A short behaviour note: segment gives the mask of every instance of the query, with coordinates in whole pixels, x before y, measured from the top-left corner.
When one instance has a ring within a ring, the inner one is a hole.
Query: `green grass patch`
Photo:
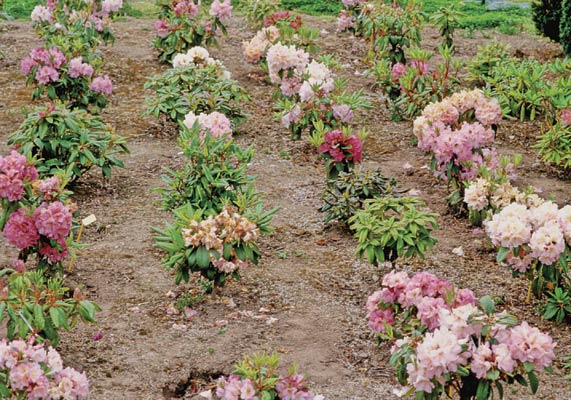
[[[4,0],[3,11],[10,16],[17,19],[29,19],[31,13],[35,6],[43,2],[39,0]]]
[[[282,4],[284,8],[292,10],[296,10],[300,12],[312,15],[337,15],[342,8],[341,0],[282,0]]]

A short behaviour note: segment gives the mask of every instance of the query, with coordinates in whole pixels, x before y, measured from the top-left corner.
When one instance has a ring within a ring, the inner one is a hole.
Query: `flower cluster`
[[[494,304],[488,296],[480,301],[481,308],[477,307],[473,293],[468,289],[455,290],[450,282],[424,272],[409,277],[407,273],[394,271],[383,278],[381,290],[372,294],[367,301],[370,328],[381,333],[381,338],[394,340],[391,363],[407,373],[399,375],[399,382],[405,386],[400,393],[417,398],[425,398],[424,394],[438,393],[442,392],[464,394],[479,385],[463,378],[470,376],[477,381],[485,380],[488,385],[501,385],[500,381],[515,382],[510,377],[517,377],[516,381],[524,380],[523,375],[536,379],[534,372],[550,368],[554,355],[555,344],[549,335],[545,334],[523,322],[519,326],[516,318],[503,313],[496,314]]]
[[[57,47],[46,48],[36,48],[31,51],[28,57],[24,58],[21,63],[21,72],[28,77],[27,84],[37,86],[31,98],[36,99],[45,94],[50,101],[60,100],[67,101],[73,107],[88,108],[92,103],[100,108],[106,105],[105,97],[112,94],[112,83],[107,75],[94,77],[95,71],[94,67],[88,63],[81,56],[67,59],[63,51]]]
[[[278,28],[272,25],[272,26],[265,27],[258,31],[254,37],[249,41],[243,42],[243,54],[246,61],[253,64],[265,62],[267,50],[280,39],[280,32]]]
[[[231,74],[224,66],[220,60],[217,60],[211,57],[207,49],[197,46],[190,49],[185,53],[179,53],[174,56],[172,62],[174,68],[183,68],[204,69],[211,68],[215,75],[219,76],[225,79],[231,79]]]
[[[356,32],[357,30],[357,24],[361,11],[362,6],[366,3],[366,0],[343,0],[342,2],[344,9],[340,11],[339,15],[337,19],[337,32],[353,31]]]
[[[0,228],[8,244],[14,246],[24,254],[37,253],[41,259],[50,264],[56,264],[68,255],[67,244],[66,240],[70,233],[72,222],[72,214],[69,208],[58,200],[62,192],[61,183],[58,177],[52,177],[42,180],[38,180],[38,173],[33,163],[29,162],[24,156],[12,151],[8,156],[0,157],[0,204],[3,212],[0,216]]]
[[[302,72],[309,62],[309,54],[301,49],[297,49],[294,45],[287,46],[279,42],[268,48],[267,55],[268,70],[270,81],[274,84],[280,84],[284,78],[287,79],[293,79]]]
[[[33,339],[27,342],[21,339],[10,341],[3,339],[0,343],[0,371],[2,371],[0,382],[8,392],[11,398],[25,398],[31,400],[41,400],[87,399],[89,392],[89,383],[86,375],[68,367],[64,369],[62,359],[57,351],[51,347],[46,348],[43,344],[33,344]]]
[[[488,149],[493,143],[495,135],[493,126],[499,123],[502,117],[502,112],[498,102],[494,99],[487,98],[482,91],[477,89],[470,91],[462,91],[451,96],[438,103],[432,103],[425,108],[421,116],[414,121],[414,132],[418,140],[418,147],[432,155],[436,164],[435,172],[437,176],[445,178],[451,166],[458,167],[461,180],[470,180],[475,177],[478,167],[485,163],[484,149]]]
[[[211,216],[201,221],[192,220],[188,228],[182,230],[182,236],[187,247],[192,247],[197,248],[201,246],[210,251],[210,260],[215,267],[222,272],[227,273],[231,273],[237,270],[247,267],[250,263],[246,260],[241,260],[233,249],[230,255],[223,257],[224,249],[224,244],[254,243],[259,235],[259,230],[256,224],[239,214],[231,207],[225,207],[219,215]]]
[[[232,136],[232,128],[230,120],[222,113],[215,111],[209,114],[202,113],[197,116],[193,112],[189,112],[185,117],[183,124],[191,131],[194,127],[196,122],[202,139],[206,133],[216,138],[227,136],[229,140]]]
[[[348,172],[352,170],[355,164],[359,163],[362,158],[362,143],[360,137],[354,134],[347,134],[340,130],[334,130],[324,134],[324,142],[318,148],[318,152],[324,156],[328,160],[327,167],[327,173],[328,179],[333,179],[337,176],[339,172]]]
[[[277,355],[256,354],[251,358],[246,356],[243,362],[237,365],[235,373],[227,377],[218,378],[217,384],[214,390],[201,393],[202,397],[213,400],[255,400],[269,398],[279,400],[324,400],[323,396],[315,393],[309,386],[305,377],[297,372],[295,368],[290,368],[287,374],[279,374],[277,370],[279,359]]]
[[[9,156],[0,157],[0,199],[6,199],[11,202],[19,201],[23,196],[25,192],[25,184],[36,180],[38,176],[35,166],[26,159],[26,157],[21,155],[14,150],[12,150]]]
[[[525,273],[537,263],[555,268],[555,264],[560,258],[564,252],[568,252],[571,241],[571,206],[568,205],[560,209],[557,204],[550,201],[545,201],[529,207],[524,204],[513,203],[507,206],[485,223],[486,231],[494,245],[509,250],[504,256],[507,264],[516,271]]]

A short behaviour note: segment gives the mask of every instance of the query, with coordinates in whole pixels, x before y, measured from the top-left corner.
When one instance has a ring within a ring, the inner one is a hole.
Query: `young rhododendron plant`
[[[281,0],[241,0],[236,4],[241,13],[245,17],[252,28],[258,29],[263,26],[267,18],[277,12],[281,7]]]
[[[352,32],[354,35],[359,36],[363,34],[363,31],[361,14],[363,7],[367,4],[367,0],[344,0],[342,1],[344,9],[340,11],[337,21],[337,32]]]
[[[107,75],[95,76],[95,67],[84,61],[81,56],[69,59],[64,54],[58,47],[52,47],[48,49],[42,48],[36,48],[31,51],[29,56],[23,59],[21,63],[21,71],[27,78],[27,85],[33,86],[32,100],[41,99],[58,100],[64,102],[69,109],[82,108],[96,113],[107,106],[107,97],[112,94],[113,87],[112,83]]]
[[[396,180],[387,178],[383,175],[381,170],[363,170],[359,167],[349,172],[341,172],[333,179],[328,180],[326,188],[323,195],[323,200],[324,204],[319,212],[326,212],[324,222],[329,222],[333,220],[337,220],[342,224],[346,225],[351,217],[358,211],[363,209],[366,200],[385,196],[392,194],[396,185]]]
[[[555,123],[548,122],[534,147],[539,150],[539,154],[544,162],[561,168],[565,170],[571,169],[571,108],[565,108],[558,113]]]
[[[232,16],[232,9],[231,0],[214,0],[208,8],[199,1],[187,0],[158,0],[157,4],[161,7],[159,18],[155,24],[156,36],[153,42],[154,47],[158,50],[160,61],[170,63],[175,54],[184,52],[195,46],[206,46],[217,43],[216,36],[220,33],[226,34],[226,28],[223,23]]]
[[[378,265],[385,262],[392,262],[401,257],[415,257],[424,258],[425,251],[431,249],[437,241],[431,234],[433,230],[438,229],[437,219],[438,215],[429,211],[425,203],[418,199],[411,197],[401,197],[387,196],[364,201],[364,209],[357,212],[348,221],[351,229],[359,242],[355,253],[362,259],[366,258],[371,264]]]
[[[175,279],[177,284],[183,281],[188,282],[192,273],[198,273],[204,278],[213,282],[215,286],[223,286],[229,276],[239,279],[241,272],[252,264],[257,264],[260,256],[257,242],[259,235],[271,232],[270,223],[275,210],[268,212],[263,212],[260,201],[249,205],[254,208],[247,210],[243,195],[236,202],[243,207],[228,205],[223,207],[221,212],[217,213],[212,210],[206,210],[194,209],[188,204],[174,211],[175,219],[175,225],[168,224],[164,230],[153,228],[156,233],[156,246],[168,252],[163,261],[164,267],[169,270],[174,270],[176,274]]]
[[[351,133],[349,129],[338,130],[334,130],[324,133],[317,129],[314,133],[311,138],[312,143],[317,147],[318,151],[326,160],[326,171],[328,180],[335,179],[340,172],[348,172],[352,171],[355,165],[361,162],[362,158],[362,141],[366,135],[366,132],[360,132],[359,135]]]
[[[550,336],[523,322],[519,324],[516,317],[503,313],[496,313],[494,301],[488,296],[483,297],[477,305],[473,293],[468,289],[457,289],[449,282],[426,272],[418,273],[411,277],[405,272],[391,272],[383,278],[381,289],[370,296],[367,302],[369,327],[379,333],[379,339],[393,341],[390,363],[397,368],[397,379],[404,387],[397,393],[402,397],[429,400],[436,400],[444,397],[480,400],[492,399],[497,392],[500,398],[504,398],[504,385],[518,383],[530,387],[533,393],[537,391],[539,382],[536,372],[551,369],[555,344]]]
[[[430,64],[432,53],[415,48],[410,50],[407,63],[399,62],[393,65],[389,60],[382,59],[377,61],[374,65],[371,72],[377,80],[377,84],[384,95],[393,120],[411,119],[419,115],[429,103],[441,101],[445,97],[451,95],[460,82],[456,77],[461,66],[460,62],[453,61],[450,49],[439,47],[439,53],[445,60],[435,68]]]
[[[76,208],[75,204],[70,203],[68,199],[70,192],[64,190],[67,179],[61,175],[50,177],[40,180],[33,162],[28,161],[26,157],[13,150],[8,156],[0,157],[0,229],[8,244],[15,247],[19,250],[19,261],[25,262],[31,259],[35,262],[36,268],[49,274],[53,274],[62,270],[62,261],[73,251],[71,230],[72,226],[72,215]]]
[[[0,342],[0,399],[25,399],[64,400],[70,399],[81,400],[87,399],[89,394],[89,383],[86,374],[69,367],[64,368],[63,361],[57,350],[50,346],[34,343],[34,337],[26,341],[20,339],[9,341],[3,338]]]
[[[77,288],[71,296],[68,288],[64,287],[63,280],[59,278],[47,278],[42,271],[26,271],[24,263],[15,259],[13,269],[3,269],[0,284],[2,291],[2,296],[0,296],[0,319],[6,321],[7,339],[35,337],[39,341],[48,341],[55,346],[59,343],[60,337],[58,330],[71,330],[80,320],[85,323],[95,323],[95,313],[101,310],[98,305],[85,299],[84,295]]]
[[[60,103],[37,107],[33,112],[28,114],[27,118],[9,138],[8,144],[18,147],[18,151],[28,157],[33,157],[43,162],[36,165],[40,176],[52,175],[60,171],[66,171],[72,183],[93,167],[100,168],[104,177],[110,177],[112,173],[112,167],[124,167],[123,162],[116,156],[128,153],[126,139],[116,134],[113,129],[105,124],[99,116],[95,116],[81,109],[70,110]]]
[[[363,6],[361,13],[357,22],[357,26],[361,27],[363,37],[369,41],[370,45],[369,53],[367,58],[371,60],[386,59],[393,65],[400,62],[406,64],[405,49],[420,46],[423,17],[421,1],[413,0],[405,1],[397,0],[388,4],[384,2],[369,2]]]
[[[423,110],[422,115],[414,121],[414,133],[418,140],[418,147],[427,152],[432,156],[431,168],[434,172],[435,176],[448,182],[450,194],[447,198],[448,205],[457,211],[461,211],[464,189],[463,182],[474,179],[480,166],[485,165],[492,169],[498,166],[498,161],[494,151],[491,147],[494,141],[497,124],[501,121],[502,112],[497,100],[486,97],[480,89],[469,91],[463,91],[456,93],[440,102],[430,104]]]
[[[110,27],[112,17],[118,14],[123,6],[123,0],[94,0],[90,1],[78,0],[46,0],[46,6],[40,5],[36,6],[31,15],[31,19],[38,35],[43,38],[49,43],[60,40],[70,35],[85,43],[83,47],[86,52],[80,55],[87,56],[89,48],[94,49],[100,42],[109,43],[114,42],[114,35]]]
[[[253,177],[248,176],[246,172],[247,165],[252,159],[254,151],[250,148],[243,149],[231,140],[231,127],[228,119],[221,114],[215,112],[210,114],[188,115],[182,127],[179,138],[179,145],[185,157],[183,168],[176,170],[166,169],[166,174],[162,176],[162,180],[167,184],[168,188],[161,188],[156,190],[162,195],[162,208],[166,210],[172,210],[187,204],[198,209],[205,209],[220,212],[225,204],[235,202],[240,195],[246,195],[251,200],[258,197],[252,186]]]
[[[233,373],[229,376],[219,378],[215,389],[201,393],[202,397],[212,400],[251,400],[262,399],[285,400],[325,400],[324,396],[318,394],[312,389],[304,376],[298,372],[295,365],[291,366],[286,374],[280,374],[279,369],[279,356],[276,352],[270,355],[262,353],[244,357],[243,361],[236,365]]]
[[[230,73],[220,62],[210,57],[208,51],[201,47],[194,47],[186,53],[177,54],[173,59],[173,67],[161,74],[153,76],[145,84],[145,89],[154,91],[155,95],[146,99],[147,107],[144,115],[152,115],[156,118],[164,117],[178,124],[191,112],[195,114],[218,112],[222,113],[236,125],[246,119],[241,110],[241,103],[250,100],[245,90],[230,78]]]
[[[529,206],[525,204],[512,203],[504,208],[490,220],[485,222],[486,231],[493,244],[498,247],[497,261],[507,264],[511,269],[514,275],[524,275],[530,282],[529,295],[533,292],[537,298],[541,298],[544,294],[549,293],[551,297],[557,288],[562,296],[571,292],[571,284],[568,277],[568,262],[571,252],[571,206],[567,205],[561,209],[551,201],[543,201]],[[568,299],[555,308],[547,306],[544,314],[546,318],[556,318],[562,321],[566,314],[571,314],[569,308],[560,306],[568,306]]]

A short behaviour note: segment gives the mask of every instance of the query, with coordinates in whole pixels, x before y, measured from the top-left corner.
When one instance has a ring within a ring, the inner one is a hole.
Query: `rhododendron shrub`
[[[538,151],[541,158],[545,163],[560,167],[565,170],[571,169],[571,108],[565,108],[559,112],[554,123],[546,120],[546,125],[541,134],[535,146]]]
[[[323,131],[335,130],[347,126],[354,119],[354,111],[360,108],[371,108],[370,104],[364,99],[362,90],[348,94],[344,89],[348,81],[336,78],[324,59],[309,61],[309,54],[292,46],[284,46],[279,43],[269,48],[267,57],[270,82],[279,87],[277,93],[279,100],[275,106],[283,125],[290,130],[292,139],[299,140],[304,130],[308,128],[311,135],[316,129]]]
[[[364,170],[359,167],[349,172],[341,172],[334,178],[328,180],[326,188],[323,195],[323,205],[319,211],[325,213],[324,223],[336,220],[343,224],[347,224],[348,220],[358,211],[364,208],[364,204],[366,200],[385,196],[392,194],[397,183],[394,179],[390,179],[384,176],[381,170]]]
[[[202,397],[213,400],[246,400],[263,399],[286,400],[325,400],[323,396],[317,393],[311,388],[304,375],[299,373],[296,366],[291,366],[285,374],[279,373],[279,355],[275,353],[271,354],[262,353],[244,357],[244,360],[236,365],[234,371],[231,375],[219,378],[215,389],[201,393]]]
[[[497,261],[506,264],[512,271],[514,276],[523,275],[530,281],[530,290],[538,299],[560,287],[566,293],[571,292],[571,285],[568,277],[569,261],[571,253],[571,206],[567,205],[562,208],[551,201],[537,202],[530,204],[523,204],[513,203],[507,206],[489,220],[484,223],[486,231],[494,246],[498,247]],[[545,318],[556,318],[561,321],[567,312],[562,308],[560,314],[557,309],[548,308],[544,314]]]
[[[167,224],[164,230],[153,228],[156,233],[156,246],[168,253],[163,260],[163,266],[168,270],[174,270],[176,283],[188,282],[192,273],[198,273],[204,278],[213,282],[215,286],[223,286],[229,276],[239,279],[241,271],[248,268],[251,264],[257,264],[260,256],[257,241],[259,236],[270,232],[270,223],[275,210],[268,212],[262,212],[259,200],[251,204],[245,204],[238,199],[237,203],[242,206],[225,205],[220,213],[210,209],[195,209],[188,204],[174,211],[175,219],[174,225]],[[244,209],[250,205],[255,209]]]
[[[363,7],[367,5],[367,0],[343,0],[343,10],[340,11],[337,20],[337,32],[351,32],[357,36],[363,35],[363,30],[361,14]]]
[[[86,374],[69,367],[64,368],[63,361],[57,350],[44,344],[35,344],[33,339],[26,341],[20,339],[9,341],[3,338],[0,342],[0,399],[27,399],[60,400],[72,399],[79,400],[87,399],[89,394],[89,383]]]
[[[422,115],[414,121],[414,133],[418,141],[418,147],[425,151],[432,156],[431,168],[434,172],[435,176],[448,182],[450,194],[447,198],[448,205],[457,211],[461,211],[464,187],[463,182],[474,179],[480,166],[485,165],[491,168],[499,164],[495,152],[491,147],[494,141],[496,128],[502,117],[502,112],[497,100],[485,96],[483,92],[477,89],[470,91],[463,91],[456,93],[440,102],[430,104],[423,110]]]
[[[371,295],[367,302],[369,327],[378,333],[380,339],[393,341],[390,363],[397,368],[397,378],[404,387],[398,391],[401,396],[409,398],[432,400],[448,397],[483,400],[494,398],[494,391],[503,399],[505,385],[517,383],[530,387],[532,392],[536,393],[539,383],[536,371],[551,370],[555,344],[550,336],[508,314],[495,312],[495,304],[489,296],[485,296],[476,304],[474,294],[468,289],[457,289],[449,282],[426,272],[417,273],[411,277],[405,272],[392,272],[383,278],[382,288]]]
[[[18,151],[28,157],[33,157],[42,161],[37,167],[40,176],[52,175],[60,171],[66,171],[69,175],[71,182],[75,182],[86,172],[93,168],[100,168],[104,177],[110,177],[112,173],[112,167],[124,167],[123,162],[117,157],[128,152],[125,138],[118,135],[98,117],[80,109],[70,110],[60,103],[38,107],[29,114],[24,122],[20,126],[9,138],[8,144],[18,147]]]
[[[218,112],[222,113],[235,124],[242,122],[246,117],[241,110],[241,103],[251,100],[244,89],[231,79],[229,71],[218,61],[211,58],[206,49],[199,47],[190,49],[187,53],[177,54],[173,59],[174,67],[161,74],[153,76],[145,84],[145,89],[151,90],[155,92],[154,96],[146,98],[147,107],[144,115],[152,115],[156,118],[164,117],[178,124],[191,112],[195,114]]]
[[[7,339],[34,337],[38,341],[49,341],[54,347],[59,343],[60,337],[58,331],[71,329],[80,321],[87,323],[95,323],[95,313],[101,310],[98,305],[86,299],[79,289],[74,290],[73,297],[60,278],[48,278],[40,271],[25,271],[25,265],[17,259],[14,263],[14,270],[4,269],[0,284],[3,290],[0,299],[0,319],[6,322]]]
[[[419,115],[430,102],[437,102],[452,94],[460,82],[456,77],[460,68],[460,62],[452,60],[452,55],[449,49],[440,47],[439,51],[445,61],[434,68],[430,63],[432,56],[430,52],[415,49],[410,51],[407,63],[399,62],[393,65],[389,60],[382,59],[377,61],[371,70],[376,79],[378,86],[384,95],[393,120],[399,120],[404,119],[409,120]]]
[[[392,262],[401,257],[415,257],[424,258],[425,252],[433,247],[437,241],[432,235],[432,231],[438,229],[437,219],[438,215],[429,211],[425,203],[418,199],[410,197],[402,197],[386,196],[365,201],[363,209],[357,212],[348,220],[350,228],[359,242],[356,251],[357,256],[361,259],[366,258],[371,264],[378,265],[385,262]]]
[[[371,60],[386,59],[393,65],[400,62],[406,64],[405,49],[412,47],[419,47],[421,39],[421,31],[423,18],[422,13],[422,7],[419,1],[413,0],[411,1],[395,1],[388,4],[381,2],[369,2],[364,5],[357,24],[362,27],[362,34],[370,43],[368,58]]]
[[[206,4],[202,5],[200,1],[188,0],[158,0],[157,4],[161,6],[159,17],[155,24],[156,35],[152,45],[159,51],[159,61],[170,63],[175,54],[182,53],[196,46],[205,46],[216,44],[216,36],[221,33],[226,34],[226,29],[224,22],[232,16],[231,0],[214,0],[208,9]]]
[[[112,18],[119,13],[123,5],[123,0],[95,0],[91,1],[77,0],[55,0],[46,2],[46,6],[40,5],[36,6],[31,15],[32,22],[37,34],[49,43],[61,40],[66,40],[66,36],[77,38],[81,42],[85,52],[79,55],[88,56],[88,49],[94,49],[101,41],[105,43],[113,43],[115,38],[110,26]]]
[[[240,0],[237,6],[242,14],[247,20],[250,26],[257,29],[261,28],[264,24],[265,20],[280,9],[281,5],[281,0]]]
[[[228,120],[221,114],[216,117],[225,121],[217,126],[213,126],[207,119],[216,114],[210,114],[204,118],[192,116],[195,120],[191,122],[191,115],[184,122],[190,126],[183,125],[179,138],[179,145],[185,157],[183,168],[176,170],[166,169],[166,174],[161,177],[167,188],[156,189],[162,195],[162,208],[166,210],[173,210],[185,204],[190,204],[195,208],[212,210],[219,213],[226,203],[234,204],[241,195],[256,196],[250,187],[253,182],[253,177],[248,176],[246,172],[247,165],[253,158],[253,148],[243,149],[231,140],[231,133]]]
[[[31,51],[29,56],[23,59],[21,63],[21,71],[27,78],[27,85],[34,87],[32,95],[32,100],[42,99],[57,100],[64,102],[68,108],[80,108],[96,112],[104,108],[107,104],[107,96],[111,95],[113,86],[108,76],[104,75],[96,76],[94,66],[84,61],[82,57],[69,58],[57,47],[46,48],[36,48]]]
[[[326,167],[327,179],[333,179],[341,172],[348,172],[352,171],[355,165],[361,162],[362,158],[362,141],[363,135],[354,134],[347,130],[334,130],[329,132],[319,134],[320,139],[319,142],[318,151],[326,161]]]
[[[69,192],[64,189],[67,180],[60,175],[38,180],[38,172],[33,162],[29,162],[26,157],[13,150],[9,155],[0,158],[0,229],[7,243],[18,249],[20,262],[34,259],[37,270],[52,274],[62,270],[62,260],[69,256],[71,238],[72,220],[72,214],[76,207],[68,201]]]

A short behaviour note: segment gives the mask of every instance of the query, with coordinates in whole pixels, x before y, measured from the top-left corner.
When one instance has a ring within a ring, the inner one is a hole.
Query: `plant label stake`
[[[97,219],[96,219],[95,215],[92,214],[86,217],[87,218],[82,219],[80,228],[76,241],[79,244],[83,231],[85,227],[90,225],[95,222],[96,222]],[[72,271],[73,260],[74,262],[75,257],[71,257],[69,265],[68,268],[68,272]]]

